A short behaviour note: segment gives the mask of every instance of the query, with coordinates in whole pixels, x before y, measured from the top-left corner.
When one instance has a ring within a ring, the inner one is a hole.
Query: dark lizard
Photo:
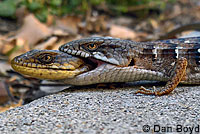
[[[122,40],[117,38],[105,37],[93,37],[72,41],[61,46],[59,50],[75,56],[79,56],[102,64],[102,62],[118,67],[124,68],[128,68],[141,69],[146,71],[148,75],[153,75],[151,76],[144,76],[141,71],[141,79],[150,78],[153,80],[158,76],[151,72],[157,72],[162,74],[163,79],[160,79],[160,81],[168,81],[165,87],[158,90],[149,90],[142,87],[137,93],[157,95],[163,95],[171,93],[176,87],[179,83],[192,84],[200,84],[200,37],[182,38],[156,41],[146,42],[136,42],[128,40]],[[112,77],[117,77],[116,75]],[[114,82],[119,82],[118,80]]]

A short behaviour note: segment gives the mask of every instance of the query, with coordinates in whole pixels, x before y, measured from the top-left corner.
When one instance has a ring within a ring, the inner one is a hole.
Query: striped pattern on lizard
[[[179,83],[192,84],[200,84],[200,37],[182,38],[157,41],[145,42],[136,42],[128,40],[122,40],[117,38],[107,37],[92,37],[79,40],[72,41],[61,46],[59,50],[72,55],[90,59],[94,61],[99,62],[99,61],[114,65],[118,67],[129,67],[141,69],[151,72],[152,71],[162,73],[165,78],[169,78],[165,87],[155,91],[142,88],[137,93],[160,95],[168,94],[174,90]]]

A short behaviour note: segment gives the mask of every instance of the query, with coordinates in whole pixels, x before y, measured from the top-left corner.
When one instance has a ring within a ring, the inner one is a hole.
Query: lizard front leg
[[[184,77],[186,73],[187,63],[187,59],[182,57],[183,58],[179,58],[174,66],[175,66],[174,70],[170,78],[170,79],[165,86],[166,87],[164,87],[159,90],[157,92],[154,86],[154,90],[144,89],[146,88],[142,87],[135,93],[137,94],[139,93],[149,95],[153,95],[160,96],[168,94],[172,92],[177,86],[183,78]]]

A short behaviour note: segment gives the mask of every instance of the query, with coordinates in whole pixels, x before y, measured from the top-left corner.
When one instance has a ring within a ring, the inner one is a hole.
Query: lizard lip
[[[77,50],[73,50],[69,48],[64,48],[66,49],[62,48],[61,47],[61,51],[62,51],[66,53],[74,55],[79,56],[86,58],[91,57],[91,55],[85,52]]]

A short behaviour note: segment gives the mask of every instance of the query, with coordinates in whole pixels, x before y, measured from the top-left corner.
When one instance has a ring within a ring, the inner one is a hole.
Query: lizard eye
[[[97,49],[97,45],[95,44],[88,44],[87,47],[89,50],[96,50]]]
[[[40,62],[44,63],[48,63],[47,64],[52,62],[53,58],[53,56],[49,54],[43,54],[39,56],[39,58]]]

